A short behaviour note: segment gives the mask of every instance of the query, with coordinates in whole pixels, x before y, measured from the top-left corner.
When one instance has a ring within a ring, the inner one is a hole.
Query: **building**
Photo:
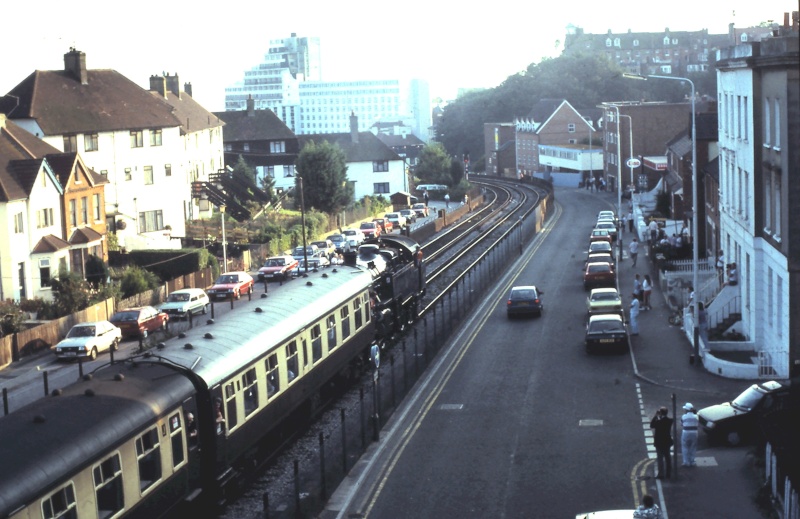
[[[350,113],[358,113],[359,131],[368,131],[374,122],[397,119],[404,110],[401,106],[401,95],[400,82],[396,80],[366,80],[358,81],[323,82],[319,81],[305,82],[299,85],[301,122],[298,126],[296,133],[302,134],[340,133],[350,131]]]
[[[106,178],[104,217],[109,229],[116,234],[120,245],[128,249],[155,248],[176,248],[185,234],[185,221],[199,215],[191,199],[191,182],[223,167],[221,122],[179,89],[178,75],[151,76],[149,92],[113,70],[92,70],[87,68],[85,54],[72,48],[64,57],[64,70],[34,72],[0,100],[0,110],[22,127],[60,151],[79,152],[87,166]]]

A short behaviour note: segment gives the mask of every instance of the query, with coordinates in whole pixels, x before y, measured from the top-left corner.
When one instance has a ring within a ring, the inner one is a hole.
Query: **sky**
[[[0,95],[5,94],[35,70],[63,70],[63,56],[72,47],[85,53],[88,69],[114,69],[141,86],[149,89],[149,76],[163,73],[178,74],[181,83],[192,82],[193,98],[209,111],[224,111],[224,88],[242,80],[246,71],[262,62],[270,40],[288,37],[292,34],[321,39],[322,71],[324,81],[419,78],[429,81],[431,97],[454,99],[459,88],[495,87],[509,77],[546,57],[558,57],[568,24],[580,27],[587,33],[628,32],[694,31],[708,29],[711,34],[726,34],[729,22],[744,28],[770,20],[782,23],[783,13],[799,9],[797,0],[731,0],[719,1],[675,0],[664,2],[574,0],[566,2],[496,0],[473,4],[411,0],[396,2],[308,0],[294,3],[286,2],[239,0],[230,4],[219,2],[158,2],[133,4],[95,0],[72,2],[41,0],[37,2],[9,2],[2,9],[2,66],[0,74]],[[121,7],[136,5],[135,11]]]

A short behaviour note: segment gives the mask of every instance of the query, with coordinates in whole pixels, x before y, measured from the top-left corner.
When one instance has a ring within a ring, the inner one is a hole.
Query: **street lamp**
[[[627,118],[629,121],[629,158],[627,163],[630,169],[630,182],[631,190],[633,190],[632,186],[634,185],[634,176],[633,169],[634,171],[633,162],[629,161],[634,158],[633,155],[632,127],[632,116],[622,114],[618,116],[621,118]]]
[[[302,177],[298,175],[297,179],[299,186],[300,193],[301,213],[302,244],[303,245],[304,271],[307,275],[308,271],[308,262],[306,240],[306,232],[305,217],[304,200],[303,181]]]
[[[619,121],[620,115],[618,105],[608,105],[608,108],[615,109],[617,117],[615,120],[617,137],[616,142],[617,146],[616,159],[618,172],[617,173],[616,179],[618,195],[618,209],[617,213],[619,222],[621,215],[622,192],[621,185],[622,184],[621,179],[622,170],[621,161],[620,138],[620,125]],[[621,232],[618,236],[619,243],[618,252],[620,262],[622,258],[622,249]]]
[[[227,245],[226,236],[225,219],[226,205],[223,204],[219,206],[221,217],[222,237],[223,259],[223,272],[227,274]]]
[[[696,134],[696,122],[695,87],[694,82],[687,78],[671,76],[651,75],[643,76],[628,74],[623,74],[623,77],[635,79],[645,80],[649,78],[683,81],[688,82],[691,88],[691,107],[692,117],[691,121],[692,147],[692,221],[693,289],[696,295],[693,304],[693,343],[695,359],[699,354],[699,329],[698,325],[699,313],[697,301],[699,300],[698,270],[699,258],[698,227],[698,192]]]

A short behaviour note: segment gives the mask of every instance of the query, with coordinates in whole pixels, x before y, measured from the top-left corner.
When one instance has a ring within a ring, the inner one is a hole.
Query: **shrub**
[[[127,298],[139,293],[156,288],[160,285],[160,279],[154,274],[140,267],[135,266],[125,270],[121,278],[120,287],[122,298]]]

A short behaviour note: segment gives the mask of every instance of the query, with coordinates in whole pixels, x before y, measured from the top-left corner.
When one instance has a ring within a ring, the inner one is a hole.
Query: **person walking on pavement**
[[[639,300],[635,293],[634,293],[632,298],[629,315],[630,315],[629,322],[630,320],[630,334],[633,336],[639,336],[638,318],[640,309],[640,305]]]
[[[698,436],[698,429],[699,421],[692,404],[687,402],[683,407],[684,413],[681,418],[682,432],[682,457],[683,461],[682,466],[687,467],[692,467],[696,466],[695,456],[697,448]]]
[[[649,222],[648,228],[650,236],[650,241],[649,243],[651,247],[656,244],[658,235],[658,229],[659,231],[658,225],[655,219],[651,219],[650,224]]]
[[[629,231],[632,233],[634,230],[634,219],[632,210],[629,210],[627,218],[628,225],[629,227]]]
[[[445,205],[446,203],[446,208],[449,208],[449,204],[450,198],[449,193],[446,193],[444,197]]]
[[[642,497],[642,503],[634,510],[633,519],[661,519],[662,517],[661,510],[655,502],[653,497],[647,494]]]
[[[636,274],[634,279],[633,290],[633,294],[637,299],[641,301],[642,297],[642,292],[643,290],[641,280],[639,274]]]
[[[650,298],[652,290],[652,282],[649,275],[646,274],[642,283],[643,306],[643,310],[651,310],[650,302]]]
[[[637,261],[639,244],[637,238],[634,237],[631,242],[629,246],[629,250],[630,256],[632,260],[632,266],[635,267]]]
[[[699,333],[704,343],[708,343],[708,315],[707,311],[704,306],[703,302],[698,302],[698,323]]]
[[[671,431],[673,422],[672,418],[668,417],[668,407],[662,406],[656,413],[650,423],[650,429],[653,429],[654,446],[657,454],[657,473],[656,478],[661,479],[670,479],[671,475],[671,467],[670,452],[673,442]]]
[[[717,258],[716,263],[717,274],[718,273],[719,284],[721,287],[724,283],[724,278],[725,260],[723,250],[719,250]]]

